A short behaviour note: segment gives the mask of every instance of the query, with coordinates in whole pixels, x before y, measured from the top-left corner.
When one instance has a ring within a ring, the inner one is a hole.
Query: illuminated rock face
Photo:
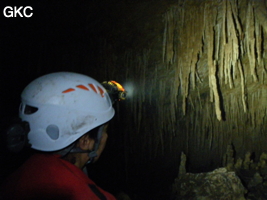
[[[157,159],[163,154],[168,162],[176,159],[176,155],[183,151],[188,155],[193,167],[211,166],[214,170],[222,161],[222,156],[229,144],[234,144],[237,155],[242,156],[249,150],[259,154],[267,149],[265,144],[267,131],[266,74],[267,57],[266,59],[267,40],[266,27],[266,3],[259,1],[186,1],[181,0],[177,1],[157,1],[153,4],[145,1],[129,4],[109,10],[112,16],[117,16],[116,21],[105,26],[102,20],[100,28],[111,35],[100,42],[103,55],[99,55],[98,59],[105,58],[105,62],[98,62],[101,67],[99,71],[114,75],[113,78],[131,86],[131,97],[124,105],[121,120],[126,126],[120,127],[123,133],[127,132],[126,144],[130,144],[128,154],[132,151],[138,159]],[[108,29],[114,26],[111,33]],[[105,16],[100,16],[103,20]]]
[[[205,173],[200,173],[196,174],[188,173],[184,174],[183,176],[176,179],[173,185],[173,194],[177,200],[186,200],[190,199],[195,200],[199,199],[204,200],[226,200],[224,199],[231,200],[244,200],[245,196],[246,190],[242,184],[240,179],[236,175],[234,172],[229,172],[224,168],[220,168],[211,172]]]
[[[229,145],[224,157],[226,158],[224,164],[227,167],[215,169],[211,172],[201,173],[187,173],[185,169],[186,167],[186,155],[182,152],[178,177],[174,181],[172,188],[172,199],[182,200],[191,199],[211,200],[215,199],[222,200],[226,199],[229,200],[256,199],[267,199],[267,181],[266,179],[267,175],[266,166],[267,155],[266,153],[262,153],[258,162],[255,161],[251,152],[247,152],[243,159],[240,158],[236,159],[232,146]]]

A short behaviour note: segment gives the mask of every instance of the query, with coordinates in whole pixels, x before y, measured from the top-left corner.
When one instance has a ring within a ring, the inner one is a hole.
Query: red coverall
[[[114,196],[98,187],[82,170],[65,160],[61,159],[59,155],[43,154],[36,154],[30,158],[14,173],[7,179],[1,192],[3,196],[2,198],[6,200],[27,200],[31,199],[46,200],[50,199],[55,200],[62,200],[60,199],[69,200],[116,200]]]

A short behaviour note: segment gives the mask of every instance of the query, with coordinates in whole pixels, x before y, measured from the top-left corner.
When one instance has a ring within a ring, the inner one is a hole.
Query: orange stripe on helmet
[[[98,93],[94,85],[92,84],[88,84],[92,90],[96,93]]]
[[[98,85],[98,89],[102,97],[104,97],[104,90],[100,87]]]
[[[87,90],[89,90],[86,86],[82,85],[77,85],[76,87],[81,89],[89,91]]]
[[[61,93],[66,93],[71,92],[76,90],[72,88],[70,88],[66,90]]]

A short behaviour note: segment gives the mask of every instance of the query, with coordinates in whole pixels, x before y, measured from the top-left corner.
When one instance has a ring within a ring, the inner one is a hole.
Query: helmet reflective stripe
[[[104,97],[104,93],[105,93],[103,89],[98,86],[97,85],[97,90],[96,87],[92,84],[91,83],[87,85],[96,93],[100,93],[101,96]],[[86,90],[88,91],[91,90],[87,87],[83,85],[77,85],[76,87],[80,89]],[[75,90],[74,88],[70,88],[65,90],[61,93],[66,93],[75,91]]]
[[[29,84],[24,90],[21,95],[22,101],[21,108],[28,106],[38,108],[32,113],[27,113],[23,111],[26,109],[20,109],[20,116],[23,121],[29,122],[30,126],[30,131],[28,135],[28,139],[32,146],[32,148],[43,151],[56,151],[66,147],[82,136],[84,134],[94,128],[109,121],[114,115],[114,111],[112,104],[106,91],[100,83],[90,77],[80,74],[68,72],[57,72],[40,77]]]

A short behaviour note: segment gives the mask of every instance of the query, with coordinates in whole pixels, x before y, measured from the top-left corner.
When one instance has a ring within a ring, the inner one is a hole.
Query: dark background
[[[165,2],[159,1],[161,6],[143,1],[98,0],[82,1],[66,1],[1,1],[0,26],[0,46],[1,51],[0,70],[0,90],[1,96],[0,100],[1,110],[0,122],[1,132],[1,158],[0,181],[4,179],[17,168],[32,154],[32,150],[26,149],[17,154],[7,152],[5,145],[5,131],[12,123],[17,115],[20,102],[20,95],[25,86],[39,76],[56,71],[72,71],[89,75],[100,82],[113,79],[100,68],[106,63],[112,68],[117,66],[113,63],[109,63],[105,56],[111,51],[123,52],[127,47],[135,50],[144,44],[158,45],[147,40],[150,36],[143,31],[146,20],[158,23],[162,21],[160,12],[164,12]],[[132,120],[134,114],[124,111],[124,103],[120,102],[115,108],[117,112],[109,127],[109,138],[106,148],[99,161],[95,164],[88,167],[90,176],[100,187],[114,194],[124,191],[133,199],[166,199],[170,190],[169,186],[177,175],[178,164],[170,167],[170,163],[177,163],[178,159],[174,161],[163,155],[154,159],[141,160],[134,152],[130,152],[126,160],[125,150],[126,146],[123,135],[128,134],[122,132],[121,126],[128,126],[123,122]],[[30,18],[5,18],[2,12],[5,6],[32,6],[34,15]],[[138,11],[139,7],[132,10],[132,4],[139,2],[143,11],[141,16]],[[154,37],[161,31],[156,29],[150,29],[150,24],[146,28]],[[109,45],[110,49],[103,49],[103,40]],[[155,18],[154,14],[159,12],[159,17]],[[128,19],[128,11],[132,12]],[[120,30],[127,32],[125,36]],[[153,116],[155,111],[151,110]],[[142,151],[137,147],[139,153]],[[138,138],[135,139],[139,143]]]
[[[1,1],[0,45],[1,49],[0,78],[0,92],[1,96],[0,100],[1,110],[0,122],[1,128],[1,169],[0,174],[1,182],[27,159],[32,154],[32,150],[26,149],[17,154],[8,152],[5,146],[5,131],[13,122],[18,114],[18,109],[20,102],[20,94],[26,85],[39,76],[56,71],[73,71],[89,75],[100,81],[105,81],[98,72],[98,55],[100,50],[97,42],[97,38],[105,37],[106,32],[102,30],[106,26],[101,24],[105,23],[104,19],[108,12],[108,4],[105,2],[106,7],[102,6],[104,1],[7,1]],[[103,153],[102,158],[93,166],[89,166],[90,176],[103,188],[115,194],[121,191],[126,191],[124,173],[122,169],[123,163],[123,159],[119,164],[116,151],[123,151],[123,147],[119,144],[120,138],[110,137],[107,147],[107,152],[114,146],[117,146],[116,150],[108,153]],[[34,15],[30,18],[5,18],[3,14],[3,10],[5,6],[32,6]],[[116,132],[116,116],[110,124],[110,132]],[[108,162],[109,167],[106,167]]]

